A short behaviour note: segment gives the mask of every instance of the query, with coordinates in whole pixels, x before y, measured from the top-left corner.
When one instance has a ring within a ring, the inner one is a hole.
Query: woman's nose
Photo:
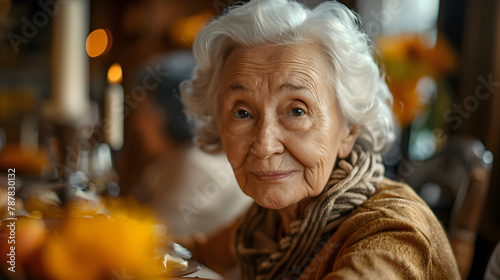
[[[270,157],[275,154],[279,154],[284,151],[284,147],[281,141],[282,132],[279,126],[278,120],[271,118],[267,118],[261,121],[257,127],[255,132],[256,134],[255,139],[251,147],[251,152],[259,158],[265,159]]]

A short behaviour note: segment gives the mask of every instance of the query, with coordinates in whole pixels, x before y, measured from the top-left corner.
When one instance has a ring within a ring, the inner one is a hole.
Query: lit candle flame
[[[122,69],[120,64],[118,63],[113,63],[108,70],[107,79],[109,84],[114,84],[123,82],[122,81]]]

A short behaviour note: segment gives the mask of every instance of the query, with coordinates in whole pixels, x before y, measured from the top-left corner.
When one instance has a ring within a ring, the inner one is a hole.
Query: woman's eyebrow
[[[231,84],[227,87],[226,91],[238,91],[249,92],[250,90],[243,85],[238,83],[236,84]]]
[[[229,85],[228,85],[223,92],[224,95],[238,94],[240,93],[246,95],[251,95],[252,91],[252,90],[240,83],[233,83]]]

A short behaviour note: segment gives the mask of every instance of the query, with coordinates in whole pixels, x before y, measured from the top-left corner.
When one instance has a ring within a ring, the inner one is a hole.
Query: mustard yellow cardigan
[[[411,188],[404,184],[385,179],[372,196],[350,214],[328,241],[323,248],[313,259],[299,279],[323,279],[327,280],[340,279],[460,279],[458,268],[450,244],[442,227],[431,210]]]
[[[442,227],[431,210],[420,197],[408,186],[385,178],[372,196],[345,218],[337,230],[333,232],[330,238],[324,241],[324,245],[315,256],[296,264],[295,268],[305,272],[299,275],[301,280],[369,279],[460,279],[457,265],[447,237]],[[236,228],[236,224],[207,240],[199,239],[196,243],[183,240],[188,248],[194,251],[194,257],[211,268],[222,273],[226,269],[235,264],[234,251],[230,249],[234,244],[231,236]]]

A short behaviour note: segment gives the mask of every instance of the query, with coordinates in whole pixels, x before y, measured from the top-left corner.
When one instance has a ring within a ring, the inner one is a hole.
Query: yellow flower
[[[438,37],[435,45],[433,46],[421,36],[414,34],[403,34],[396,36],[381,36],[377,42],[382,60],[385,66],[388,85],[394,97],[394,106],[393,110],[403,128],[411,124],[416,116],[425,106],[419,99],[416,89],[417,84],[420,79],[425,76],[429,76],[438,81],[445,75],[455,70],[456,66],[456,62],[454,50],[443,37]]]
[[[51,278],[58,280],[68,279],[95,280],[105,278],[114,271],[121,271],[124,267],[128,271],[138,274],[148,266],[153,257],[154,247],[152,225],[147,223],[125,217],[102,218],[101,215],[96,218],[68,218],[64,222],[60,233],[47,242],[43,253],[46,269]],[[74,274],[78,274],[78,277],[69,277]]]

